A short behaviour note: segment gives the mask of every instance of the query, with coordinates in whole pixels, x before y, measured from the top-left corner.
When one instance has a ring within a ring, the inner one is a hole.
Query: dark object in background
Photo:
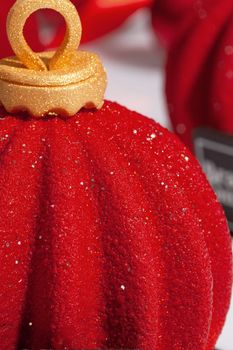
[[[219,200],[222,204],[226,214],[231,231],[233,232],[233,137],[216,131],[211,129],[201,128],[195,131],[193,141],[194,139],[194,147],[195,153],[201,164],[207,176],[217,195]]]

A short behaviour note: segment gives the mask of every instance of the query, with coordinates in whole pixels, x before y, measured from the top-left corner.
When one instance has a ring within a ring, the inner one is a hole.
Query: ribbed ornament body
[[[56,350],[71,349],[208,350],[212,350],[221,331],[229,305],[231,286],[231,241],[223,212],[198,164],[187,150],[172,134],[151,120],[111,102],[106,102],[100,111],[82,111],[70,119],[55,117],[37,120],[23,115],[9,116],[2,110],[0,122],[0,282],[0,350],[52,348]]]

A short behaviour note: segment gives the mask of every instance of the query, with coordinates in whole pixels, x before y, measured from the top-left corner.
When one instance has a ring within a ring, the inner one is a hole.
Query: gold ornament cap
[[[31,115],[35,117],[41,117],[51,114],[60,114],[67,117],[76,114],[81,108],[95,108],[99,109],[102,107],[107,83],[106,73],[100,59],[96,54],[82,51],[77,51],[81,40],[82,28],[80,19],[77,11],[74,5],[68,0],[17,0],[15,4],[11,9],[8,15],[7,22],[7,30],[9,41],[17,57],[7,58],[0,60],[0,102],[9,113],[13,113],[21,111],[26,111]],[[38,54],[32,51],[25,39],[23,33],[24,26],[29,16],[39,9],[51,9],[57,11],[64,17],[67,27],[65,37],[60,47],[56,52],[46,52]]]

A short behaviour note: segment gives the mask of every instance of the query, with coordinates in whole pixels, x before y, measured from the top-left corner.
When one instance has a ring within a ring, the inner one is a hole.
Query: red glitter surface
[[[2,110],[0,122],[0,261],[1,265],[0,280],[0,338],[1,350],[30,348],[35,349],[109,349],[176,350],[212,350],[221,331],[229,305],[231,290],[232,270],[231,242],[223,211],[195,159],[176,137],[156,123],[115,103],[107,102],[100,111],[83,111],[68,120],[56,117],[38,120],[22,116],[9,116]]]

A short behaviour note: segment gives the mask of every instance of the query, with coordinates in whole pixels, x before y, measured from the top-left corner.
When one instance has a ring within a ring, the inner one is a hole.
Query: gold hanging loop
[[[81,22],[77,11],[74,5],[69,0],[18,0],[9,12],[7,20],[7,32],[9,40],[13,50],[20,61],[29,69],[40,71],[59,69],[70,64],[71,57],[77,50],[80,43],[82,31]],[[24,37],[23,30],[26,22],[30,15],[41,9],[51,9],[61,14],[64,18],[67,26],[65,38],[53,57],[51,58],[47,67],[39,55],[31,50]]]

